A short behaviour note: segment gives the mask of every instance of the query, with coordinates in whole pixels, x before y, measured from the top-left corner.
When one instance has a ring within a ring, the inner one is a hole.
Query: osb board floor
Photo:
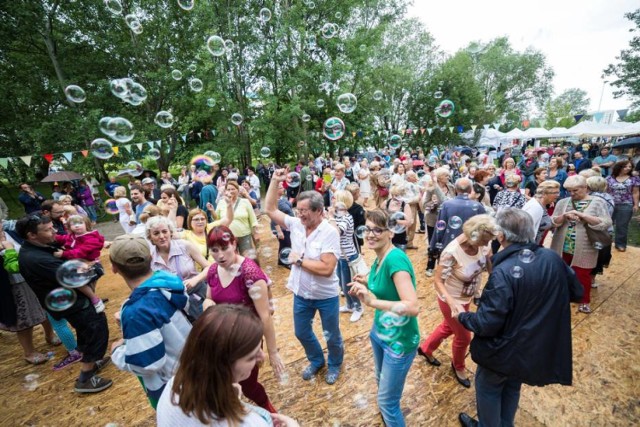
[[[574,387],[551,386],[543,388],[523,387],[516,425],[533,426],[640,425],[640,339],[640,320],[635,311],[635,303],[640,300],[639,265],[640,249],[630,248],[626,253],[615,253],[611,266],[598,280],[600,287],[592,292],[594,313],[589,316],[575,313],[573,306]],[[281,385],[273,377],[267,363],[261,371],[261,379],[276,407],[283,413],[294,417],[304,426],[382,426],[375,402],[376,389],[368,334],[371,326],[373,311],[367,310],[359,323],[350,323],[347,315],[341,315],[341,329],[345,343],[344,372],[335,386],[328,386],[321,375],[315,380],[304,382],[298,374],[306,365],[304,354],[293,333],[292,318],[292,297],[285,287],[288,270],[276,267],[274,258],[262,261],[263,266],[273,265],[274,296],[277,300],[275,321],[279,348],[290,375],[289,384]],[[150,426],[155,424],[154,413],[147,401],[136,378],[111,366],[105,369],[104,376],[114,380],[114,385],[105,392],[94,395],[78,395],[71,390],[79,369],[77,365],[58,372],[51,371],[52,361],[39,366],[26,365],[14,334],[2,332],[0,338],[0,426],[103,426],[111,422],[123,426]],[[474,389],[463,389],[457,384],[449,367],[451,340],[447,340],[436,353],[443,365],[435,369],[417,357],[407,379],[402,404],[408,426],[458,426],[457,415],[461,410],[475,415]],[[441,320],[431,279],[424,275],[426,260],[423,235],[415,235],[419,250],[409,251],[418,279],[418,291],[421,307],[419,319],[421,333],[425,338]],[[99,296],[110,298],[107,309],[112,342],[120,337],[113,316],[129,292],[121,278],[110,274],[108,256],[102,256],[108,274],[98,282]],[[36,348],[43,352],[53,350],[57,361],[65,354],[62,348],[49,348],[45,343],[41,327],[34,333]],[[24,388],[24,377],[31,373],[40,374],[37,390],[29,391]],[[471,375],[476,369],[469,356],[467,367]],[[264,239],[275,249],[277,243],[265,234]],[[317,320],[313,327],[321,337],[321,326]],[[366,251],[369,262],[374,254]]]

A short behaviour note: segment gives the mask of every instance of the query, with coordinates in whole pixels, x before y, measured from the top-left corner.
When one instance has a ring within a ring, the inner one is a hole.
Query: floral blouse
[[[615,205],[633,205],[633,198],[632,194],[635,187],[640,187],[640,178],[633,176],[628,178],[622,182],[617,181],[615,177],[609,176],[607,178],[608,189],[608,193],[612,195],[615,203]]]

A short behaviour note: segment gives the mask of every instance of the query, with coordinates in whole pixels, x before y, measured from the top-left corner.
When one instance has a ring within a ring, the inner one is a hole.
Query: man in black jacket
[[[464,412],[458,416],[462,426],[513,426],[522,384],[538,386],[553,384],[572,385],[572,354],[570,301],[579,302],[584,290],[573,272],[555,252],[535,245],[532,219],[525,211],[509,208],[498,212],[495,218],[502,231],[497,235],[503,249],[492,258],[493,269],[483,293],[476,313],[466,312],[460,306],[453,315],[467,329],[475,334],[470,346],[472,358],[478,365],[475,378],[476,398],[479,423]]]
[[[71,291],[75,296],[75,301],[71,300],[60,306],[61,301],[51,297],[51,292],[60,287],[56,279],[57,270],[65,261],[52,255],[60,248],[55,246],[55,231],[50,217],[33,214],[16,221],[16,230],[20,237],[25,239],[19,254],[20,272],[36,295],[41,305],[55,320],[66,319],[76,330],[78,346],[77,350],[83,354],[80,375],[75,384],[75,391],[79,393],[96,393],[104,390],[112,385],[112,381],[96,375],[110,359],[104,357],[107,349],[109,333],[105,312],[98,313],[87,297],[80,292]]]

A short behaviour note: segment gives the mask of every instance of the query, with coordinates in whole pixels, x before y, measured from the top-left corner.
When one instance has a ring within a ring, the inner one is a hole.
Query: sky
[[[628,31],[634,26],[623,14],[639,9],[640,5],[636,0],[545,0],[530,1],[496,0],[476,0],[440,1],[414,0],[414,5],[409,8],[408,16],[420,18],[441,48],[450,55],[467,46],[470,41],[488,42],[498,37],[508,36],[513,47],[519,51],[532,47],[542,52],[555,73],[553,81],[555,96],[567,89],[575,87],[586,91],[591,102],[591,111],[597,111],[602,97],[600,110],[615,110],[629,108],[631,101],[627,98],[614,99],[612,86],[603,83],[602,72],[610,63],[614,63],[621,50],[627,48],[634,33]]]

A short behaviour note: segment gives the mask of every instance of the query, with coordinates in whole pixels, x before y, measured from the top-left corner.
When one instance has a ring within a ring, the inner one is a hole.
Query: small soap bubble
[[[157,160],[161,158],[161,154],[160,150],[156,148],[153,148],[148,151],[148,155],[151,159],[156,160]]]
[[[462,226],[463,222],[461,218],[457,216],[454,216],[450,218],[448,224],[450,228],[454,229],[458,229]]]
[[[271,11],[267,8],[262,8],[259,13],[259,19],[264,23],[269,22],[272,16],[272,15]]]
[[[68,309],[74,305],[76,301],[77,296],[74,290],[61,287],[53,290],[46,295],[45,300],[45,304],[47,308],[53,311],[63,311]]]
[[[373,94],[373,99],[377,101],[378,101],[382,100],[383,96],[383,92],[380,90],[375,90]]]
[[[128,120],[122,117],[114,117],[109,121],[108,126],[109,130],[113,132],[110,136],[112,139],[118,142],[127,142],[133,139],[135,132],[133,131],[133,127],[132,123]]]
[[[398,341],[393,341],[389,346],[391,350],[395,355],[400,356],[404,355],[405,353],[405,346],[402,342]]]
[[[523,271],[522,267],[515,265],[517,266],[513,266],[510,270],[510,274],[515,278],[520,278],[522,277],[524,272]]]
[[[325,24],[324,24],[321,30],[321,33],[324,39],[330,39],[336,36],[338,32],[338,27],[336,24],[332,23],[327,23]]]
[[[80,86],[74,85],[70,85],[65,88],[64,92],[68,100],[75,103],[83,103],[86,99],[86,95],[84,90]]]
[[[262,294],[260,288],[257,286],[252,286],[248,289],[248,293],[251,299],[253,300],[257,300],[261,298]]]
[[[264,158],[266,158],[270,157],[271,153],[271,151],[269,147],[263,146],[260,151],[260,155]]]
[[[244,119],[242,115],[238,113],[234,113],[231,117],[231,121],[234,125],[238,126],[239,125],[243,122],[243,118]]]
[[[288,186],[292,188],[296,188],[300,186],[301,181],[300,174],[296,172],[290,172],[287,176],[287,182]]]
[[[115,199],[108,199],[104,202],[105,212],[111,215],[115,215],[119,213],[118,209],[117,204]]]
[[[178,4],[180,8],[184,10],[189,11],[193,9],[195,4],[195,0],[178,0]]]
[[[341,112],[346,113],[351,113],[356,110],[357,104],[357,99],[355,95],[351,93],[345,93],[338,96],[337,101],[337,105]]]
[[[279,256],[279,258],[282,263],[286,265],[289,265],[293,263],[290,259],[290,255],[292,251],[290,248],[284,248],[280,251]]]
[[[433,96],[435,99],[439,99],[443,97],[443,92],[441,91],[438,91],[434,92]]]
[[[323,339],[324,337],[325,341],[329,341],[329,340],[331,337],[331,333],[327,330],[323,330],[322,335],[323,333]]]
[[[535,259],[535,253],[532,251],[528,249],[523,249],[519,252],[518,256],[519,260],[527,264],[532,263]]]
[[[280,385],[282,385],[284,386],[289,384],[290,378],[289,374],[287,372],[283,372],[280,376],[279,381]]]
[[[440,231],[444,231],[446,229],[447,225],[445,221],[443,220],[438,220],[436,224],[436,229]]]
[[[216,100],[213,98],[208,98],[207,101],[207,106],[212,108],[213,107],[216,105]]]
[[[212,55],[218,57],[224,55],[226,49],[225,46],[225,40],[218,36],[210,36],[207,41],[207,48]]]
[[[405,213],[398,211],[390,215],[387,226],[389,230],[395,234],[399,234],[403,233],[407,228],[398,221],[406,220]]]
[[[171,77],[175,80],[178,81],[182,79],[182,75],[183,75],[181,71],[177,69],[173,69],[171,73]]]
[[[319,108],[324,108],[325,104],[325,101],[322,99],[318,99],[316,102],[316,106]]]
[[[123,8],[121,2],[118,0],[104,0],[105,7],[106,7],[108,11],[114,15],[118,15],[122,14]]]
[[[190,89],[194,92],[199,92],[203,90],[203,81],[197,78],[193,78],[189,80],[189,85]]]
[[[303,114],[302,117],[302,121],[305,122],[309,122],[311,118],[309,114]]]
[[[222,240],[225,242],[230,242],[232,238],[231,234],[227,232],[226,232],[222,234]]]
[[[362,226],[357,227],[355,231],[356,236],[361,239],[363,239],[365,235],[366,227],[365,225],[360,225]]]
[[[451,100],[446,99],[441,101],[435,109],[436,114],[440,117],[445,118],[446,118],[450,117],[453,113],[455,109],[455,105],[454,104]]]
[[[394,150],[399,148],[402,144],[402,137],[399,135],[395,134],[390,137],[388,144],[390,148]]]
[[[105,160],[111,158],[115,154],[111,142],[103,138],[99,138],[92,141],[90,148],[91,154],[95,157],[99,159]]]
[[[157,125],[163,128],[168,128],[172,126],[174,121],[174,117],[173,116],[170,112],[166,111],[159,111],[156,115],[154,121]]]
[[[354,405],[357,409],[364,409],[369,405],[365,396],[359,393],[354,395],[353,399]]]
[[[595,242],[593,245],[594,249],[598,250],[602,250],[604,247],[604,245],[600,242]]]

